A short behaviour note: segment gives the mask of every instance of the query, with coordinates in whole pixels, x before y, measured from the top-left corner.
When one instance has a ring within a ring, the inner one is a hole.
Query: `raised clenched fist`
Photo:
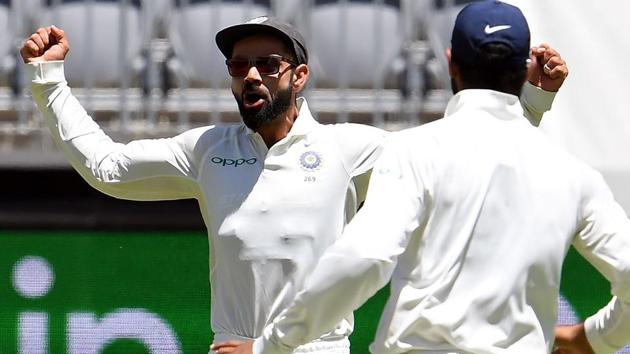
[[[20,51],[22,57],[25,63],[41,62],[46,61],[64,60],[70,48],[69,43],[64,31],[54,26],[49,26],[47,27],[40,28],[25,41]]]
[[[529,67],[528,74],[528,79],[530,83],[544,90],[552,92],[557,92],[563,84],[569,73],[566,62],[561,57],[559,52],[552,48],[547,44],[541,44],[540,46],[531,48],[532,55],[531,57],[532,63]]]

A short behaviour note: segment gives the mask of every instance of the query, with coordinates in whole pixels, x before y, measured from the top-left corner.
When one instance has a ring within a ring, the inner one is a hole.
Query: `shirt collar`
[[[445,112],[445,118],[463,110],[475,110],[494,111],[496,117],[502,119],[514,119],[523,117],[524,113],[518,96],[513,95],[497,91],[484,89],[467,89],[459,92],[450,99]],[[500,112],[505,112],[509,114],[500,114]]]
[[[314,118],[311,113],[306,100],[303,96],[297,99],[298,115],[292,127],[287,136],[305,136],[313,130],[319,124]]]

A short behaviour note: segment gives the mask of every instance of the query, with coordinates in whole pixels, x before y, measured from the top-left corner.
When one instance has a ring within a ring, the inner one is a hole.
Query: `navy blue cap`
[[[503,43],[512,50],[512,55],[506,60],[506,64],[515,65],[526,64],[530,54],[530,31],[526,20],[520,9],[512,5],[495,0],[488,0],[469,4],[461,10],[456,19],[451,40],[452,52],[458,63],[472,65],[478,62],[480,50],[483,46],[489,43]]]

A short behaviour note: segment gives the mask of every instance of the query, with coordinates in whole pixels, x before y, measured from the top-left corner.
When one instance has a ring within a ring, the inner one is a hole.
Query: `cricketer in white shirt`
[[[198,200],[209,237],[211,297],[211,325],[217,341],[256,338],[279,312],[288,306],[323,252],[337,239],[365,196],[365,187],[359,183],[371,169],[387,133],[373,127],[356,124],[321,125],[314,120],[304,99],[298,99],[299,116],[286,137],[268,149],[260,135],[242,124],[229,126],[211,126],[193,129],[173,138],[132,141],[127,144],[113,142],[88,115],[71,92],[64,77],[62,60],[29,64],[27,68],[32,84],[32,94],[56,141],[72,166],[96,189],[114,197],[135,200],[165,200],[191,198]],[[314,342],[300,348],[295,352],[318,352],[348,353],[348,338],[354,325],[350,308],[313,337]],[[551,106],[555,93],[546,92],[526,83],[523,99],[529,120],[536,125]],[[521,112],[520,123],[529,124]]]
[[[596,353],[612,353],[630,341],[630,221],[615,200],[600,174],[551,143],[542,133],[521,118],[523,113],[516,96],[489,90],[462,90],[451,99],[443,119],[420,127],[392,134],[373,170],[365,205],[346,228],[343,237],[327,250],[291,307],[284,311],[254,344],[254,353],[290,353],[294,346],[316,337],[345,314],[354,310],[391,279],[391,295],[383,313],[371,351],[375,354],[410,353],[548,353],[552,350],[562,263],[571,244],[611,282],[614,297],[609,304],[585,322],[587,338]]]

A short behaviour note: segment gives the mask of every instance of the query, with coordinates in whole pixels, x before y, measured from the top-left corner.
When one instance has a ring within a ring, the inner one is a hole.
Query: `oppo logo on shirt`
[[[218,157],[216,156],[211,158],[211,162],[218,165],[225,166],[229,166],[238,167],[244,165],[252,165],[256,163],[257,162],[257,158],[253,158],[245,159],[241,158],[237,159],[233,159]]]

